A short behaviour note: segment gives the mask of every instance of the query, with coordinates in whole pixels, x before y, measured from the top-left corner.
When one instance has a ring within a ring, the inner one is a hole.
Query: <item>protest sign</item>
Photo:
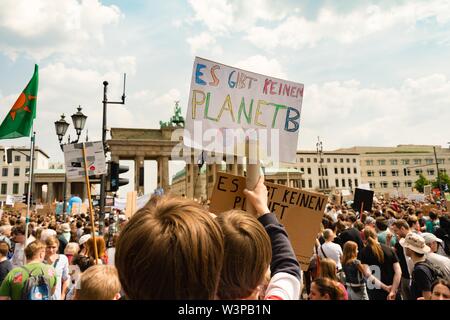
[[[125,214],[129,219],[135,213],[136,209],[137,191],[127,192],[127,198],[126,203]]]
[[[430,195],[432,190],[432,186],[430,185],[425,185],[424,188],[424,195],[426,196]]]
[[[422,211],[423,215],[428,216],[429,216],[429,212],[434,209],[438,209],[438,206],[434,205],[424,205],[420,208],[422,208]]]
[[[85,170],[83,160],[83,142],[78,144],[68,144],[64,145],[64,152],[65,164],[67,179],[71,180],[83,177],[85,176]],[[88,142],[84,143],[86,152],[86,156],[88,175],[99,175],[107,173],[106,166],[106,160],[103,149],[103,145],[101,141],[96,142]]]
[[[370,212],[372,208],[374,191],[357,188],[355,190],[355,194],[353,202],[352,207],[355,211],[360,212],[362,207],[362,210]]]
[[[325,195],[288,187],[281,185],[266,182],[265,184],[268,190],[268,206],[271,212],[275,213],[278,219],[285,227],[302,270],[306,271],[308,267],[310,259],[312,255],[316,237],[319,231],[327,200]],[[238,176],[227,174],[219,171],[211,197],[210,210],[213,213],[218,214],[231,209],[244,209],[246,200],[243,191],[245,187],[245,177]]]
[[[416,201],[421,202],[425,201],[425,195],[423,194],[416,194],[412,193],[414,194],[409,194],[407,198],[408,198],[408,200],[412,201]]]
[[[6,205],[9,205],[14,206],[15,200],[14,202],[14,197],[11,195],[7,195],[6,198]]]
[[[194,62],[186,120],[185,132],[183,139],[186,146],[222,154],[231,154],[245,157],[245,138],[251,136],[251,140],[258,141],[259,160],[270,159],[274,161],[295,162],[300,121],[301,108],[304,88],[303,84],[288,81],[243,70],[201,58],[196,57]]]

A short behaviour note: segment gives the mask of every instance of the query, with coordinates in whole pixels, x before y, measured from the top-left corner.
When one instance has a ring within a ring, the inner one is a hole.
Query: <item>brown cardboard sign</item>
[[[327,196],[320,194],[266,182],[265,184],[268,190],[268,206],[271,211],[275,213],[280,223],[284,225],[291,241],[294,251],[301,266],[302,270],[306,271],[308,267],[310,259],[312,255],[316,237],[320,230],[320,226],[327,201]],[[212,194],[210,205],[210,211],[216,214],[233,209],[241,209],[245,208],[245,197],[243,193],[246,181],[244,177],[227,174],[219,171]]]
[[[420,208],[422,208],[422,212],[424,216],[429,216],[429,212],[434,209],[438,210],[438,206],[434,205],[424,205]]]

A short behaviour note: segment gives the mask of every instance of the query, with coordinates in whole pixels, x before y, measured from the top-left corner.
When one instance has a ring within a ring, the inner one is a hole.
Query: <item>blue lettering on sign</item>
[[[199,77],[203,76],[203,72],[201,72],[201,69],[206,68],[206,65],[202,64],[197,64],[196,68],[195,77],[195,82],[198,84],[202,85],[206,85],[206,82]]]
[[[300,118],[300,114],[298,110],[294,108],[290,107],[288,107],[286,115],[285,128],[286,131],[290,132],[294,132],[298,130],[299,128],[299,121],[296,121]],[[291,116],[290,115],[292,111],[293,113],[294,111],[295,115]],[[290,128],[290,123],[294,124],[292,125],[294,126]]]

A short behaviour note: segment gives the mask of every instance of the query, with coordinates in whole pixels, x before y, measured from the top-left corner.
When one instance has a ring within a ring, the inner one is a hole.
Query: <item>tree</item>
[[[416,190],[422,193],[423,191],[424,193],[424,186],[430,184],[430,183],[425,177],[422,173],[421,175],[420,173],[419,178],[416,182],[415,180],[415,186]]]
[[[439,174],[439,179],[437,180],[433,180],[432,183],[432,187],[434,188],[438,188],[440,189],[438,181],[439,183],[440,181],[441,186],[445,186],[446,184],[450,189],[450,179],[446,172],[442,173],[441,171]],[[444,190],[444,187],[443,188]]]

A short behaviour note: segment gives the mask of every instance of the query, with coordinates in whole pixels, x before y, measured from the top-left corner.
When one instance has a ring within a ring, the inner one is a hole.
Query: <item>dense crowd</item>
[[[371,211],[359,213],[345,204],[336,204],[331,201],[327,205],[308,270],[302,272],[285,229],[267,207],[267,190],[261,178],[254,191],[245,190],[246,197],[256,210],[255,215],[239,210],[231,210],[218,215],[211,214],[206,206],[187,199],[168,196],[155,196],[129,219],[119,211],[113,211],[106,217],[104,229],[100,233],[98,223],[91,223],[88,215],[82,214],[64,216],[53,213],[44,217],[33,211],[28,225],[29,235],[25,240],[25,218],[13,211],[3,211],[0,223],[0,299],[102,300],[121,299],[249,299],[294,300],[300,299],[323,300],[450,300],[450,219],[444,203],[430,197],[423,203],[404,199],[375,200]]]

